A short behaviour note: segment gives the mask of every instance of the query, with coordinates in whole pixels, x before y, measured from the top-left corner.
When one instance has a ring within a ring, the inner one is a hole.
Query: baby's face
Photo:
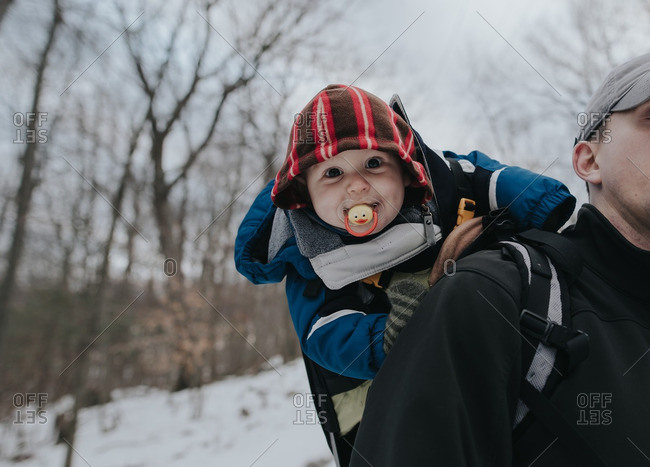
[[[401,161],[394,155],[380,151],[369,149],[344,151],[325,161],[312,166],[306,172],[307,186],[314,210],[323,221],[335,227],[345,228],[344,218],[351,207],[360,204],[369,204],[379,217],[378,224],[373,232],[379,232],[394,220],[403,205],[405,189],[410,183],[410,179],[403,169]],[[353,230],[362,232],[368,227],[352,226]]]

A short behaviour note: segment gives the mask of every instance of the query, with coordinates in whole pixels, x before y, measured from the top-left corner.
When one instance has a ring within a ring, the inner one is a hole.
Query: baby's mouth
[[[371,203],[361,203],[355,204],[347,208],[343,208],[343,212],[345,216],[344,222],[347,232],[356,237],[363,237],[372,233],[377,226],[379,217],[378,210],[379,202],[373,202]],[[365,226],[371,223],[372,220],[372,224],[367,229],[361,232],[355,230],[350,226]]]

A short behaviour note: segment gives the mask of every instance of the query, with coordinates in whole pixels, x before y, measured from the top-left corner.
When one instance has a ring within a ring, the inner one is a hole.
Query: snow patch
[[[302,359],[284,365],[281,359],[272,358],[270,369],[253,376],[233,377],[205,386],[200,390],[190,389],[176,393],[143,387],[114,391],[112,403],[81,410],[73,466],[114,467],[181,466],[194,465],[263,466],[334,467],[333,461],[320,426],[306,423],[305,411],[311,407],[297,407],[295,401],[306,399],[295,394],[305,395],[309,390]],[[0,466],[34,467],[63,465],[67,446],[55,443],[55,416],[72,402],[68,398],[46,407],[46,423],[14,425],[13,420],[3,420],[0,426]]]

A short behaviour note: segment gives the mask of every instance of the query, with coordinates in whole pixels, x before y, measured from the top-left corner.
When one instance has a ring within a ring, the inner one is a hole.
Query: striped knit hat
[[[418,199],[423,203],[429,201],[433,195],[432,184],[422,164],[416,160],[423,156],[417,153],[414,135],[406,121],[392,110],[387,104],[376,96],[356,87],[340,85],[330,85],[317,94],[295,118],[293,124],[285,162],[276,177],[271,196],[275,205],[283,209],[296,209],[308,206],[310,202],[306,190],[296,186],[295,177],[307,170],[310,166],[324,161],[346,150],[373,149],[394,154],[402,160],[413,181],[410,188],[422,192]]]

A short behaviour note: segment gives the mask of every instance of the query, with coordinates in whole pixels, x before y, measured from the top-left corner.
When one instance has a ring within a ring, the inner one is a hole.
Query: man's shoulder
[[[522,289],[522,272],[513,258],[500,248],[477,251],[455,262],[449,262],[445,268],[445,275],[451,279],[449,286],[462,288],[473,287],[500,287],[518,302],[520,298]]]
[[[465,271],[474,271],[478,273],[487,273],[491,276],[499,276],[513,274],[518,275],[516,262],[501,248],[496,247],[477,251],[473,253],[463,257],[456,262],[457,269]]]

